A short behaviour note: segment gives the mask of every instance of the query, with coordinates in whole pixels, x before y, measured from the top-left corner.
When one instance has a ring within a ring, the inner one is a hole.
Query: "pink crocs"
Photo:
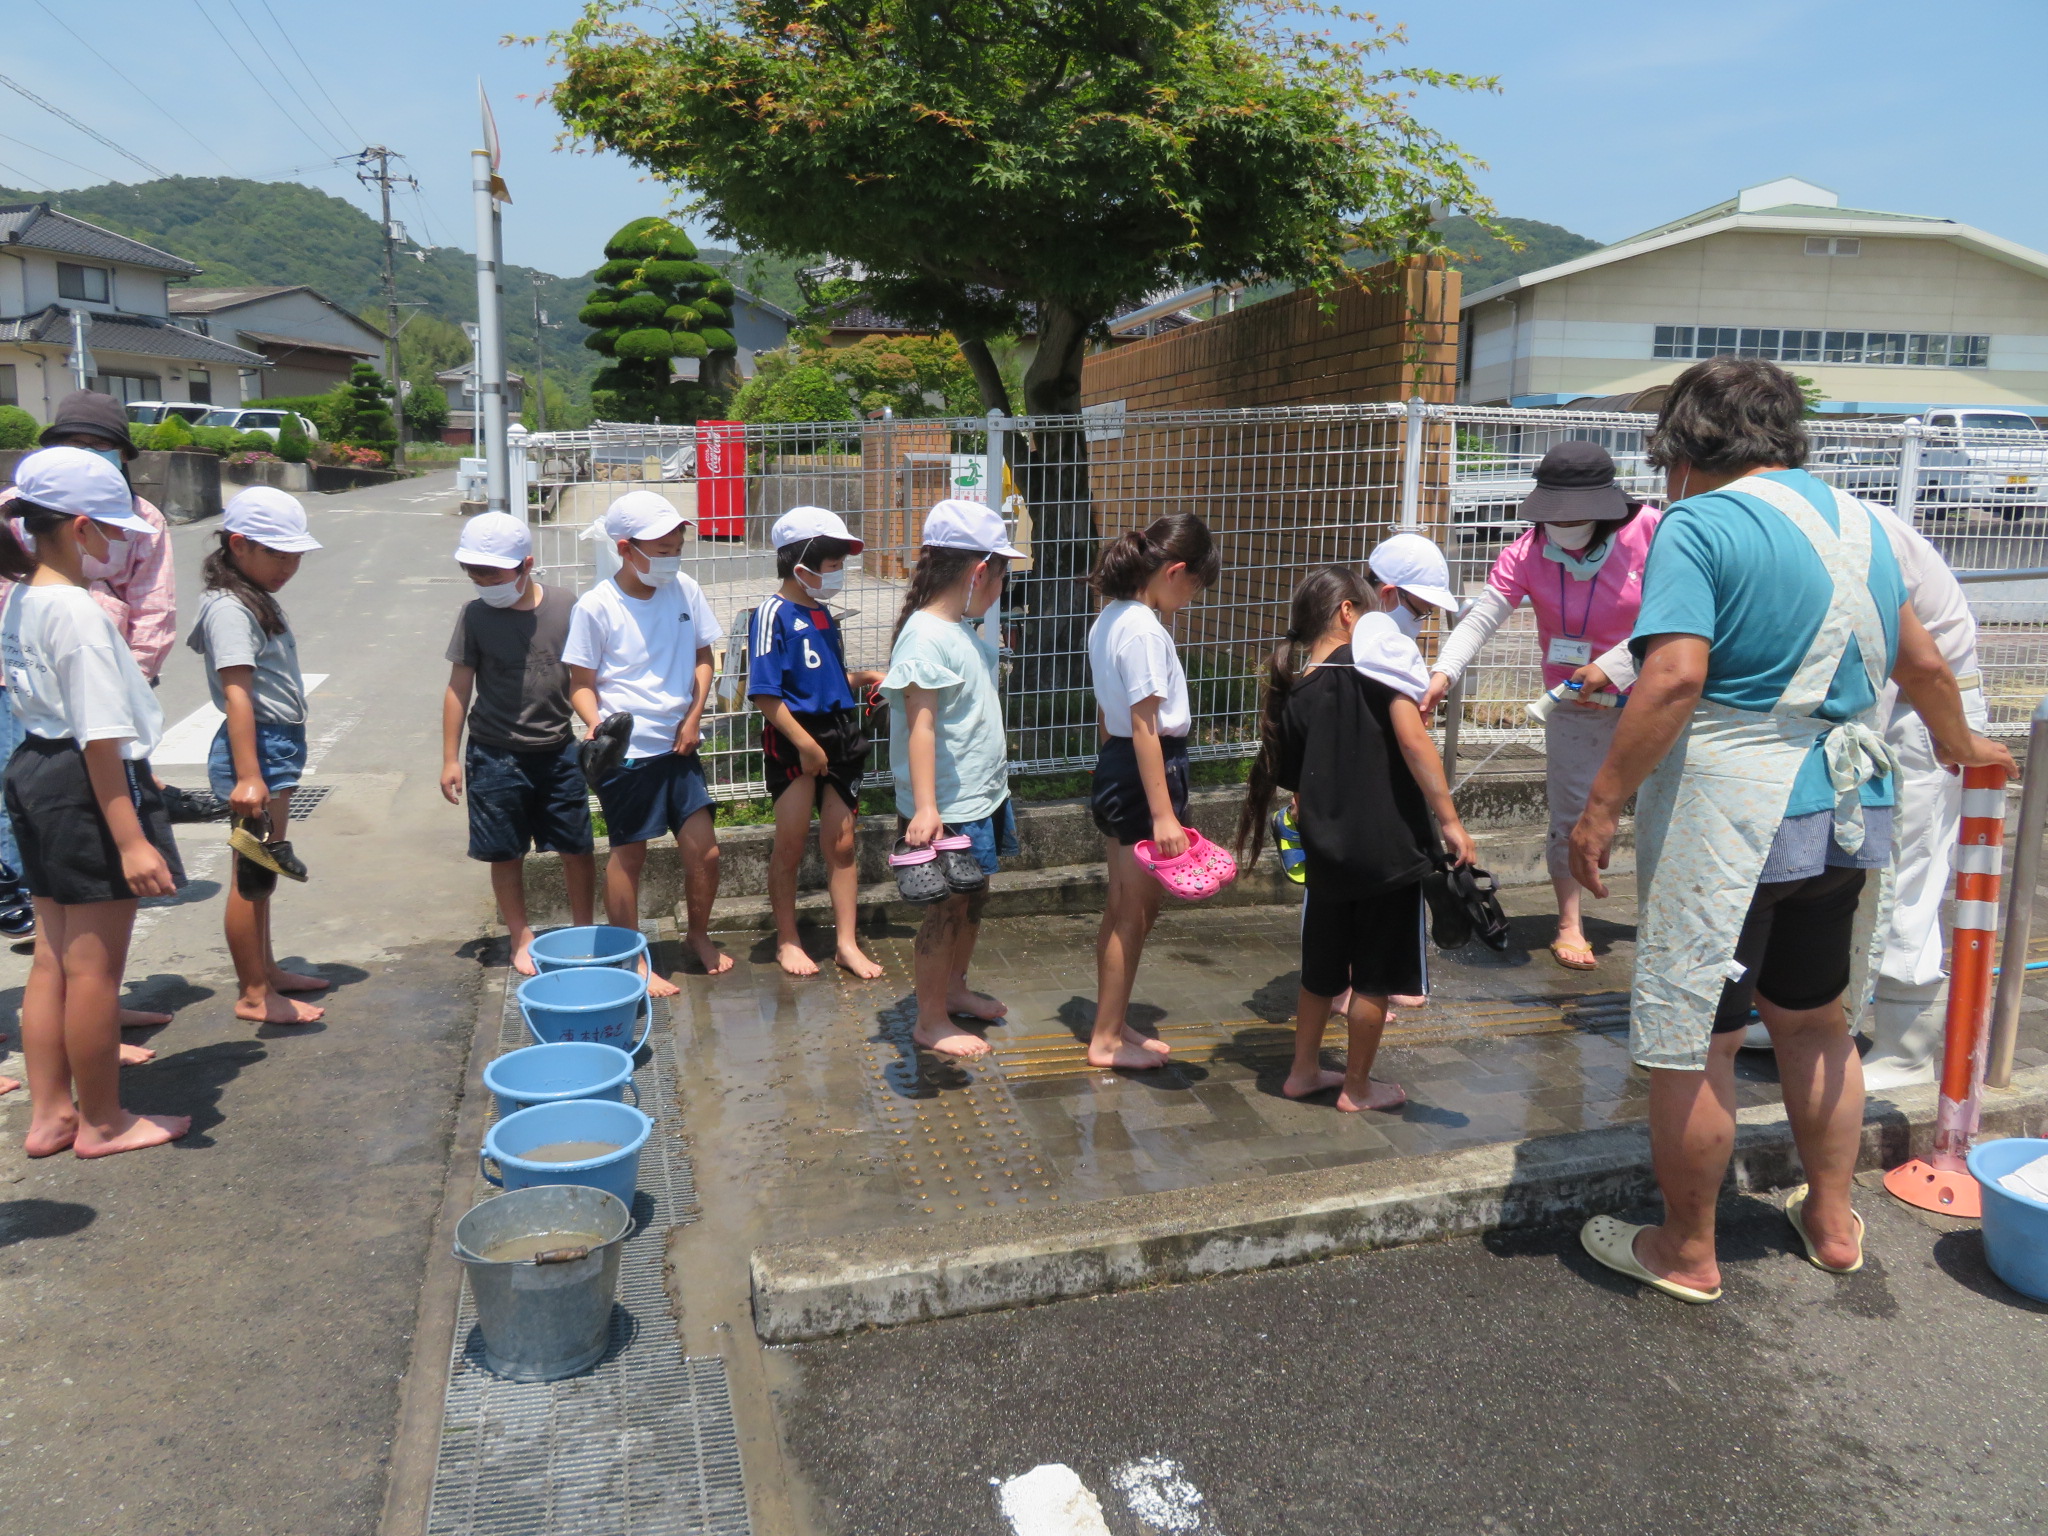
[[[1190,852],[1199,855],[1204,861],[1203,867],[1215,876],[1219,888],[1235,880],[1239,872],[1237,860],[1230,850],[1205,838],[1192,826],[1185,828],[1190,839]]]
[[[1160,859],[1156,845],[1150,839],[1142,840],[1133,846],[1133,855],[1170,893],[1184,900],[1200,900],[1216,895],[1224,882],[1218,876],[1204,852],[1204,842],[1193,828],[1187,828],[1190,841],[1189,850],[1175,859]]]

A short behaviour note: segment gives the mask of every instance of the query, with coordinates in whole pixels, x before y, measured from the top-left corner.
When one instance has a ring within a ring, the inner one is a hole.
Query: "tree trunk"
[[[1091,490],[1086,436],[1078,427],[1062,424],[1031,431],[1015,452],[1019,486],[1031,515],[1033,572],[1018,584],[1017,665],[1012,677],[1013,719],[1021,729],[1020,754],[1028,758],[1088,755],[1094,748],[1094,711],[1085,664],[1086,632],[1094,607],[1087,587],[1099,536]],[[1038,349],[1024,380],[1025,407],[1029,416],[1077,416],[1081,405],[1081,368],[1092,317],[1052,303],[1040,305]]]
[[[1006,384],[986,340],[974,339],[960,342],[960,350],[974,377],[984,410],[999,410],[1005,415],[1014,414]]]

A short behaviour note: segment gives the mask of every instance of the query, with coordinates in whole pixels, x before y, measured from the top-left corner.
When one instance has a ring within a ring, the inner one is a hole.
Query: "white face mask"
[[[476,594],[486,605],[499,609],[515,606],[523,596],[525,583],[522,577],[509,582],[477,587]]]
[[[817,598],[822,599],[836,595],[844,589],[846,578],[844,569],[827,572],[814,572],[799,566],[796,579],[806,592]]]
[[[1413,640],[1419,636],[1422,621],[1398,596],[1393,599],[1390,607],[1386,610],[1397,628],[1405,636]]]
[[[1564,549],[1576,552],[1582,550],[1590,543],[1596,526],[1593,521],[1576,523],[1550,523],[1543,525],[1548,539]]]
[[[641,552],[640,556],[647,566],[642,578],[650,585],[657,585],[673,579],[679,574],[682,562],[680,555],[656,556]]]

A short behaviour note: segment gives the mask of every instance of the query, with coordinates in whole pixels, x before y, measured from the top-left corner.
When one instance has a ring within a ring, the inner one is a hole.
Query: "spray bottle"
[[[1526,705],[1526,711],[1532,719],[1540,723],[1545,722],[1560,704],[1569,701],[1574,703],[1589,702],[1600,707],[1612,708],[1620,706],[1624,700],[1619,694],[1603,691],[1592,694],[1589,698],[1583,697],[1583,685],[1576,681],[1568,681],[1551,689]]]

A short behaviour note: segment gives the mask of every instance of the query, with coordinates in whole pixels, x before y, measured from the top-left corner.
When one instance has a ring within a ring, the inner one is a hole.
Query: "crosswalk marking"
[[[212,742],[224,718],[223,713],[209,703],[194,711],[169,728],[150,757],[153,766],[203,764],[207,762]],[[331,674],[308,674],[303,675],[304,691],[310,696]]]

